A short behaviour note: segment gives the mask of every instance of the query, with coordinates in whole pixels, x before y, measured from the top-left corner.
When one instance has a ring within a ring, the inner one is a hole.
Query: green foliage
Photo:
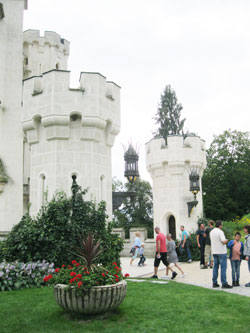
[[[172,89],[170,85],[167,85],[162,95],[161,94],[161,99],[156,115],[154,119],[156,123],[159,127],[155,135],[159,135],[163,137],[167,144],[167,137],[170,135],[183,135],[183,130],[185,119],[181,119],[181,112],[183,108],[181,104],[178,103],[176,94],[174,90]]]
[[[31,262],[26,264],[19,262],[8,263],[4,262],[0,264],[0,291],[7,291],[33,287],[39,287],[44,284],[43,277],[49,273],[55,272],[53,268],[54,264],[50,264],[44,261],[42,262]]]
[[[207,168],[204,173],[202,181],[204,206],[205,214],[215,220],[225,220],[229,221],[234,219],[238,216],[241,217],[250,211],[250,203],[249,199],[250,195],[250,132],[233,131],[229,130],[218,136],[214,136],[214,139],[207,152]]]
[[[12,230],[5,241],[5,249],[4,256],[7,262],[16,260],[24,262],[33,261],[44,260],[60,265],[66,262],[70,262],[75,256],[76,250],[79,246],[81,240],[91,233],[100,243],[101,253],[99,259],[102,264],[106,265],[113,261],[120,262],[119,255],[123,247],[123,241],[116,235],[112,235],[112,224],[106,221],[107,217],[105,203],[102,202],[96,206],[95,202],[85,201],[83,198],[86,191],[82,191],[80,187],[75,183],[72,187],[73,196],[68,199],[64,193],[56,193],[53,199],[45,204],[36,217],[32,218],[26,214],[22,219]]]
[[[149,238],[153,238],[153,199],[152,190],[151,186],[149,182],[138,179],[132,184],[128,181],[124,186],[124,192],[131,193],[135,194],[131,197],[126,197],[123,201],[123,203],[121,207],[113,212],[114,224],[117,227],[121,227],[125,229],[126,237],[128,237],[129,233],[129,229],[133,227],[143,227],[147,228]]]
[[[200,251],[197,245],[197,237],[196,232],[193,232],[189,234],[189,236],[188,240],[190,245],[189,246],[193,261],[199,261],[200,259]],[[179,247],[180,241],[176,241],[177,247],[177,254],[178,252],[179,261],[184,262],[185,262],[188,260],[187,255],[185,250],[183,251],[183,255],[181,256],[179,249]]]
[[[245,225],[250,224],[250,214],[244,215],[241,219],[237,218],[235,220],[231,221],[224,221],[223,224],[223,230],[227,239],[233,239],[236,232],[240,232],[241,234],[241,239],[244,240],[244,232],[243,230]]]

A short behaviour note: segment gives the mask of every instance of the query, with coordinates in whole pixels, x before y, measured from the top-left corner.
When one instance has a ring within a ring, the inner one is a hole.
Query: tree
[[[123,191],[128,192],[134,192],[134,195],[131,197],[128,196],[123,202],[122,206],[118,209],[113,212],[114,223],[116,227],[124,227],[127,237],[130,228],[135,227],[146,227],[148,231],[148,236],[153,238],[153,199],[152,190],[151,186],[149,182],[138,179],[132,184],[128,182],[123,186]]]
[[[207,168],[204,173],[203,178],[204,208],[206,216],[214,219],[231,220],[238,216],[241,217],[250,211],[250,200],[249,202],[250,193],[250,132],[233,131],[230,130],[222,132],[224,133],[215,137],[210,147],[207,152]]]
[[[154,119],[159,126],[159,127],[155,134],[162,136],[167,143],[167,135],[183,135],[183,129],[186,118],[181,120],[181,112],[183,108],[181,104],[178,103],[176,94],[174,90],[172,89],[170,85],[167,85],[162,95],[161,94],[161,99],[156,115]]]

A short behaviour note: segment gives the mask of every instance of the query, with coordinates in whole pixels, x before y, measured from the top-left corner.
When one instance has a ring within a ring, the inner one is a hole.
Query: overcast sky
[[[113,175],[124,181],[123,174],[124,168],[122,143],[127,145],[130,140],[136,145],[140,146],[140,170],[141,178],[151,180],[145,166],[145,143],[152,138],[152,132],[155,128],[153,117],[156,113],[161,93],[166,85],[170,84],[176,92],[179,101],[183,106],[182,116],[186,118],[185,129],[196,133],[206,140],[207,148],[212,140],[214,134],[219,134],[229,128],[244,131],[249,131],[250,104],[250,0],[110,0],[28,0],[28,9],[24,17],[24,29],[40,29],[42,34],[46,30],[53,30],[71,42],[70,51],[69,68],[72,72],[72,85],[76,85],[80,71],[92,71],[99,72],[122,87],[121,94],[121,111],[122,127],[113,149]]]

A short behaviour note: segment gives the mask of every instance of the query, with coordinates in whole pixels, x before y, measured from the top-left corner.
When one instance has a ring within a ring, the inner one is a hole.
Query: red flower
[[[80,263],[77,263],[75,264],[77,267],[81,265]]]
[[[105,273],[101,273],[102,276],[105,277]]]
[[[117,266],[117,264],[118,263],[114,262],[111,264]]]
[[[54,277],[50,274],[50,275],[47,276],[48,280]]]
[[[117,266],[114,268],[118,271],[121,271],[121,268]]]
[[[125,277],[129,277],[130,276],[127,272],[125,275]]]
[[[70,276],[72,277],[76,276],[76,273],[74,272],[70,272]]]
[[[69,265],[68,268],[69,269],[71,269],[69,270],[73,269],[73,267]]]
[[[78,284],[78,288],[80,288],[82,285],[84,283],[80,281],[81,282],[78,282],[77,286]]]
[[[76,277],[78,278],[82,278],[82,274],[77,274]]]
[[[55,271],[55,273],[58,273],[60,270],[60,268],[56,268]]]
[[[90,275],[90,272],[88,271],[83,272],[88,275]]]
[[[113,275],[117,278],[118,278],[120,277],[116,274]]]
[[[77,264],[77,261],[76,260],[72,260],[72,264]]]
[[[63,264],[62,267],[63,268],[66,266]]]
[[[73,279],[70,279],[69,282],[71,285],[73,283]]]
[[[119,279],[117,278],[114,280],[117,282],[119,282]]]
[[[47,276],[45,276],[43,280],[45,282],[47,282],[49,280]]]

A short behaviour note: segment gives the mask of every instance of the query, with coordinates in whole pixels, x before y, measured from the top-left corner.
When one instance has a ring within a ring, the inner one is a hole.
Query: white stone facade
[[[46,32],[42,38],[38,30],[28,30],[22,33],[23,11],[27,4],[25,0],[1,0],[5,13],[4,18],[0,20],[0,158],[3,162],[10,179],[0,194],[0,233],[10,231],[13,225],[19,222],[23,214],[30,206],[30,215],[36,214],[43,203],[47,191],[49,200],[58,189],[71,194],[72,175],[76,175],[78,184],[84,189],[88,188],[87,198],[99,202],[103,200],[107,202],[107,211],[110,217],[112,213],[112,189],[111,150],[116,136],[120,129],[120,87],[114,83],[107,81],[102,74],[82,72],[80,76],[79,89],[70,89],[70,73],[67,69],[67,64],[69,52],[69,42],[54,32]]]
[[[23,136],[21,124],[22,81],[23,73],[23,35],[22,31],[23,23],[23,11],[26,7],[26,1],[22,0],[1,0],[4,16],[0,20],[0,158],[5,166],[6,171],[10,178],[7,184],[5,184],[2,192],[0,192],[0,231],[5,232],[10,230],[12,226],[21,219],[23,212]]]
[[[193,195],[190,191],[189,176],[191,169],[196,169],[199,173],[201,178],[206,165],[206,157],[205,142],[196,136],[191,136],[184,139],[182,136],[169,136],[167,140],[167,146],[162,138],[152,140],[146,144],[146,158],[147,168],[153,180],[153,196],[154,218],[154,226],[159,226],[164,234],[171,232],[172,234],[176,233],[176,238],[180,240],[180,226],[184,225],[186,230],[190,232],[197,229],[197,219],[203,215],[202,190],[197,194],[198,205],[193,209],[189,218],[188,213],[188,207],[187,202],[193,201]]]

